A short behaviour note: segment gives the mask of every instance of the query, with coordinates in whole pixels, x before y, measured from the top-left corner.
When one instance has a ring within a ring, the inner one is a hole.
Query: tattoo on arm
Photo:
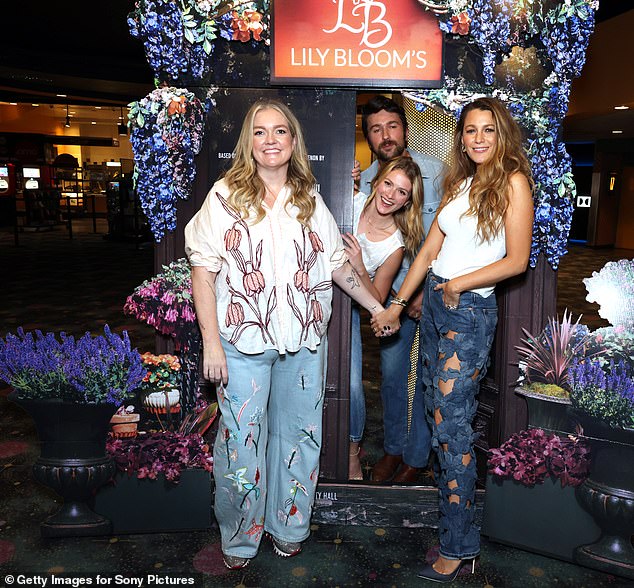
[[[360,283],[357,272],[351,267],[351,271],[350,276],[346,278],[346,280],[350,285],[350,289],[352,290],[358,287],[360,287]]]

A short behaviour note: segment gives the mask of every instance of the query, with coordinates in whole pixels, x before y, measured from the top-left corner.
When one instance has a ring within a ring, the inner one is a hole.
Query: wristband
[[[391,304],[395,304],[399,305],[403,307],[406,307],[408,303],[409,302],[405,299],[397,297],[393,297],[391,301]]]

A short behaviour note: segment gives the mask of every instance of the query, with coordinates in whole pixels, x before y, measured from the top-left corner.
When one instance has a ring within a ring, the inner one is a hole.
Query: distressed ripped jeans
[[[447,281],[430,271],[426,279],[421,328],[422,373],[427,417],[432,429],[432,447],[437,454],[440,468],[439,491],[440,513],[439,527],[440,541],[440,555],[448,559],[468,559],[480,553],[479,528],[474,524],[475,507],[476,461],[473,446],[478,435],[473,432],[472,424],[477,408],[476,395],[479,389],[479,383],[485,373],[497,322],[497,307],[494,293],[486,299],[472,291],[461,294],[458,310],[448,310],[443,303],[442,290],[434,291],[436,285]]]

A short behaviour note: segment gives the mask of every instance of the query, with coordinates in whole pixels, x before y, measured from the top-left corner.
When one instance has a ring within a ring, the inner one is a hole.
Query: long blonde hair
[[[422,176],[418,166],[410,156],[399,156],[388,161],[380,170],[372,182],[372,191],[365,204],[363,211],[367,209],[375,198],[380,185],[392,171],[398,170],[404,173],[410,181],[412,186],[410,199],[407,204],[393,214],[394,221],[404,238],[406,253],[413,258],[418,251],[423,236],[422,213],[423,200],[424,198]]]
[[[243,218],[247,218],[252,211],[256,212],[256,224],[266,216],[262,205],[265,195],[266,186],[258,174],[256,163],[252,156],[254,124],[255,116],[262,110],[273,109],[279,112],[286,120],[295,143],[289,163],[286,184],[289,188],[291,196],[286,204],[295,205],[299,210],[297,218],[301,224],[308,226],[315,208],[315,200],[313,194],[315,179],[310,168],[301,126],[298,120],[286,105],[276,100],[267,99],[259,101],[252,105],[245,117],[235,151],[235,155],[232,165],[225,175],[225,179],[230,191],[228,202],[231,207],[238,211]]]
[[[522,145],[522,131],[502,102],[491,96],[477,99],[465,106],[461,113],[454,135],[453,154],[453,163],[443,181],[443,198],[438,213],[459,194],[465,180],[473,175],[469,196],[469,208],[465,215],[477,217],[477,233],[482,241],[489,241],[502,231],[505,215],[509,202],[510,179],[513,174],[519,172],[526,177],[532,190],[534,186],[529,162]],[[462,139],[467,113],[477,109],[491,112],[495,123],[497,138],[495,150],[491,158],[478,166],[472,161],[463,149]]]

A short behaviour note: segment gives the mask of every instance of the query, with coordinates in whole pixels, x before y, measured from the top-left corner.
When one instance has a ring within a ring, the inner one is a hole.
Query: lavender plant
[[[17,335],[8,334],[4,340],[0,338],[0,378],[14,388],[19,399],[57,399],[62,401],[78,403],[99,403],[106,402],[118,405],[123,403],[139,385],[145,374],[140,356],[136,350],[132,350],[127,331],[120,336],[111,332],[107,324],[104,328],[104,334],[94,337],[88,332],[78,340],[61,332],[58,339],[53,332],[44,334],[40,331],[26,333],[19,327]]]
[[[631,366],[621,360],[617,362],[611,361],[606,365],[602,365],[600,358],[575,361],[570,368],[568,377],[571,390],[571,400],[572,406],[603,421],[612,427],[625,428],[634,428],[634,379]]]

